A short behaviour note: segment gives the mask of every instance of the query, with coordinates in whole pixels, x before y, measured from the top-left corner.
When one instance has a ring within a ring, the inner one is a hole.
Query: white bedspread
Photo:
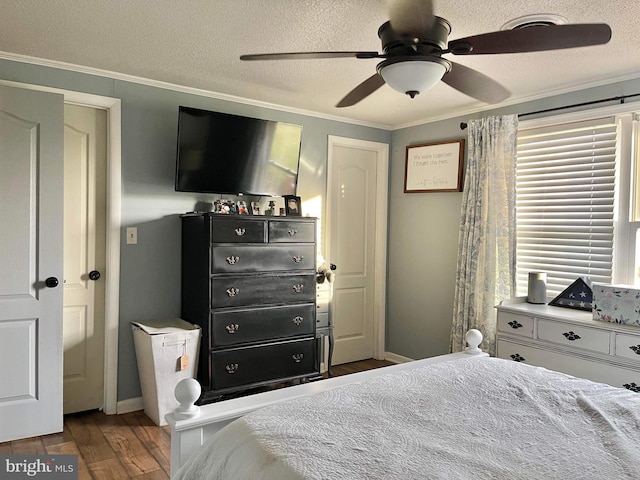
[[[487,358],[443,363],[381,377],[266,408],[248,415],[224,428],[179,471],[178,479],[263,479],[267,480],[312,479],[344,480],[349,479],[603,479],[612,480],[640,478],[640,394],[509,361]]]

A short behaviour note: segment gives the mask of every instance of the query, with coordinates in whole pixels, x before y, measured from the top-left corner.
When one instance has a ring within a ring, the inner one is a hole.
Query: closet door
[[[63,355],[62,331],[63,271],[63,96],[18,88],[0,87],[0,249],[0,401],[0,442],[63,431],[62,369]]]

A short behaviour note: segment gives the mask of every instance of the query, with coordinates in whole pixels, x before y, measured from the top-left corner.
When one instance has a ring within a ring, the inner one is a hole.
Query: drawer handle
[[[243,236],[245,234],[246,230],[245,228],[236,228],[235,231],[236,235],[239,236]]]
[[[225,328],[229,334],[233,334],[237,332],[239,328],[239,325],[237,324],[228,324],[230,325],[226,325]]]
[[[302,261],[304,257],[301,255],[297,255],[292,257],[294,262],[297,263],[303,262]]]
[[[513,359],[511,360],[513,360],[517,362],[524,362],[526,359],[520,355],[516,353],[509,356]]]
[[[239,294],[240,290],[234,287],[233,287],[228,289],[227,288],[226,292],[229,297],[233,297]]]
[[[239,262],[239,256],[228,256],[230,257],[226,257],[226,260],[229,265],[233,265]]]
[[[638,393],[640,393],[640,386],[639,386],[635,383],[634,382],[627,384],[623,384],[623,387],[631,391]]]
[[[521,328],[524,326],[518,322],[514,320],[515,321],[512,321],[508,322],[508,325],[512,327],[510,328],[516,329]]]
[[[573,332],[574,331],[569,331],[562,334],[570,341],[573,341],[581,339],[581,337]]]
[[[232,364],[227,364],[225,368],[228,373],[229,374],[233,374],[237,371],[239,367],[238,363],[234,363]]]
[[[292,319],[292,321],[293,323],[298,326],[303,322],[303,317],[299,316],[297,316]]]
[[[289,229],[291,230],[288,230],[288,235],[291,237],[295,236],[297,234],[297,230],[293,229]]]
[[[304,287],[304,285],[302,284],[296,284],[291,287],[295,290],[296,293],[300,293],[303,291]]]
[[[299,354],[295,354],[292,356],[293,360],[297,363],[300,363],[302,360],[304,356],[302,353],[297,353]]]
[[[639,355],[640,355],[640,345],[635,345],[637,346],[630,346],[629,348],[635,353]]]

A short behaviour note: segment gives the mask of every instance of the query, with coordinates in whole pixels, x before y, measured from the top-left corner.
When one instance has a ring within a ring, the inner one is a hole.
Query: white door
[[[67,104],[65,105],[64,154],[64,302],[63,326],[64,346],[64,414],[100,408],[103,404],[104,394],[104,356],[105,290],[104,286],[105,260],[106,178],[106,110]]]
[[[63,96],[54,94],[0,86],[0,366],[0,442],[63,431],[62,396],[62,373],[63,351],[62,331],[63,273]]]
[[[334,327],[335,349],[332,364],[340,364],[374,357],[382,358],[384,350],[384,325],[386,266],[386,223],[388,145],[330,136],[329,141],[327,217],[328,241],[328,261],[337,265],[331,308],[331,313]]]

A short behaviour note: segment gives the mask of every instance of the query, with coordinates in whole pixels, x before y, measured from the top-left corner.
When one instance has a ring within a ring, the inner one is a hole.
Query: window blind
[[[516,192],[516,225],[517,239],[516,261],[517,295],[527,295],[528,272],[538,271],[547,272],[547,297],[555,297],[579,277],[586,276],[594,282],[611,283],[613,258],[615,182],[617,130],[614,117],[594,120],[520,130],[517,149]]]

